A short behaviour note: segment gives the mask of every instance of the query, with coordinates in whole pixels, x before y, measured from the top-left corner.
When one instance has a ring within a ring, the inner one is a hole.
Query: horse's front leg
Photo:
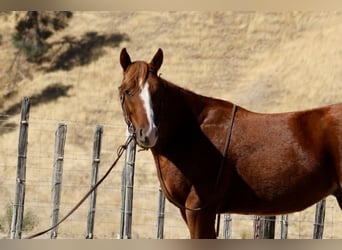
[[[190,195],[187,200],[186,205],[187,208],[190,208],[185,210],[185,220],[187,224],[192,239],[212,239],[216,238],[215,227],[215,221],[216,215],[215,210],[209,208],[204,204],[198,201],[198,197],[195,195]],[[191,208],[201,208],[202,207],[204,208],[197,211],[192,210]]]
[[[189,229],[191,238],[194,239],[214,239],[216,238],[215,227],[215,213],[206,211],[190,211],[188,209],[186,213],[187,225]]]

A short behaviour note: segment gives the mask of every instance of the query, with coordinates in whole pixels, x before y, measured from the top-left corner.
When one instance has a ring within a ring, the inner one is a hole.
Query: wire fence
[[[30,117],[28,137],[25,205],[24,216],[25,229],[23,233],[23,237],[51,226],[51,196],[54,155],[55,133],[57,125],[62,121],[46,118],[36,117],[33,112]],[[63,121],[67,126],[67,134],[64,154],[63,181],[61,195],[60,216],[66,214],[90,188],[91,174],[93,137],[96,124],[73,121]],[[133,209],[132,220],[132,238],[157,238],[157,228],[159,201],[159,186],[153,161],[150,152],[137,152],[135,164]],[[3,177],[0,181],[0,230],[2,238],[9,238],[9,231],[10,225],[8,212],[13,203],[15,195],[15,189],[19,127],[20,114],[14,115],[0,114],[0,157],[0,173]],[[94,231],[94,238],[103,239],[120,238],[121,207],[121,179],[124,163],[122,158],[118,165],[105,181],[98,187]],[[124,124],[121,120],[111,124],[102,124],[103,132],[99,170],[100,178],[111,164],[116,155],[116,148],[126,140],[126,129]],[[315,216],[315,205],[303,211],[288,215],[288,229],[287,238],[304,239],[313,237],[313,232]],[[87,231],[87,217],[89,204],[87,200],[70,218],[58,227],[58,239],[81,239],[86,237]],[[166,201],[163,238],[189,238],[189,234],[177,208]],[[342,225],[342,214],[334,198],[329,196],[326,201],[324,231],[323,238],[329,239],[340,238]],[[255,215],[241,215],[231,214],[231,228],[230,238],[237,239],[252,239],[255,235]],[[280,238],[280,229],[282,224],[281,217],[277,215],[275,223],[275,238]],[[219,238],[224,238],[224,220],[221,220]],[[49,238],[49,234],[45,234],[40,238]]]
[[[23,237],[35,231],[48,227],[51,223],[51,189],[54,154],[54,136],[57,124],[62,121],[37,117],[32,113],[30,117],[28,138],[27,161],[25,207],[25,213],[32,212],[38,224],[30,231],[23,231]],[[88,124],[77,121],[63,121],[67,126],[67,132],[65,148],[60,214],[66,214],[85,193],[89,190],[91,173],[91,162],[93,135],[96,124]],[[132,234],[134,238],[155,238],[156,232],[156,223],[158,203],[158,185],[153,162],[148,152],[141,152],[137,154],[135,175],[133,227]],[[6,220],[6,207],[11,206],[13,202],[15,186],[17,158],[18,126],[13,124],[19,124],[20,114],[10,116],[1,114],[0,118],[13,126],[0,126],[1,142],[0,153],[3,159],[0,163],[2,176],[6,176],[0,183],[0,189],[5,191],[0,193],[1,199],[1,208],[0,212],[2,237],[8,237],[9,224]],[[95,223],[95,238],[107,239],[118,238],[120,226],[121,200],[121,174],[124,163],[121,159],[118,165],[105,181],[98,189]],[[99,177],[103,174],[111,164],[116,154],[117,147],[126,140],[126,129],[121,120],[116,123],[103,125],[103,136]],[[86,233],[86,222],[88,205],[86,201],[64,224],[60,225],[58,238],[84,238]],[[171,221],[172,230],[181,231],[178,237],[187,237],[187,231],[181,220],[176,219],[177,223]],[[167,205],[166,212],[170,210]],[[48,234],[42,237],[48,238]]]

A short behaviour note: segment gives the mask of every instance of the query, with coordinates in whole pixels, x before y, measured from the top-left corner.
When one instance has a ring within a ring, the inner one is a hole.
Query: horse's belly
[[[333,166],[322,161],[314,156],[312,152],[294,143],[287,144],[283,143],[268,143],[255,141],[254,144],[242,144],[236,150],[237,153],[236,164],[233,171],[231,181],[227,188],[225,205],[230,212],[253,214],[278,214],[299,211],[304,209],[330,194],[332,194],[338,187],[336,173]]]
[[[225,212],[226,213],[248,214],[259,215],[275,215],[286,214],[301,211],[312,205],[319,200],[312,202],[313,201],[307,202],[294,203],[288,202],[283,203],[281,202],[269,202],[262,200],[255,200],[255,203],[252,202],[248,203],[237,201],[232,200],[224,208],[220,210],[221,213]]]
[[[325,197],[333,193],[339,186],[328,176],[321,175],[321,179],[314,177],[312,179],[308,178],[301,183],[297,183],[289,186],[285,185],[279,181],[278,184],[274,182],[267,183],[273,185],[264,184],[257,187],[252,187],[243,181],[238,181],[231,185],[227,193],[222,211],[225,212],[246,214],[267,215],[271,215],[282,214],[300,211],[314,204]]]

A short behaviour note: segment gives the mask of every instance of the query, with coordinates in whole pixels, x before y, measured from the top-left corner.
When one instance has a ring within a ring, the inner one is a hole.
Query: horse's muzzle
[[[142,128],[136,130],[136,137],[138,145],[145,148],[150,148],[154,146],[155,146],[156,143],[158,138],[158,130],[156,126],[152,126],[152,127],[146,130],[145,130]]]

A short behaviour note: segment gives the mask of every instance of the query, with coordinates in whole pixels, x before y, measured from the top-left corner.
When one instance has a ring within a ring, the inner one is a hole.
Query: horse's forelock
[[[143,83],[147,77],[148,70],[148,66],[147,63],[141,61],[137,61],[130,65],[126,72],[124,77],[127,82],[134,81],[140,83],[140,81],[144,81],[140,84],[144,84]]]

